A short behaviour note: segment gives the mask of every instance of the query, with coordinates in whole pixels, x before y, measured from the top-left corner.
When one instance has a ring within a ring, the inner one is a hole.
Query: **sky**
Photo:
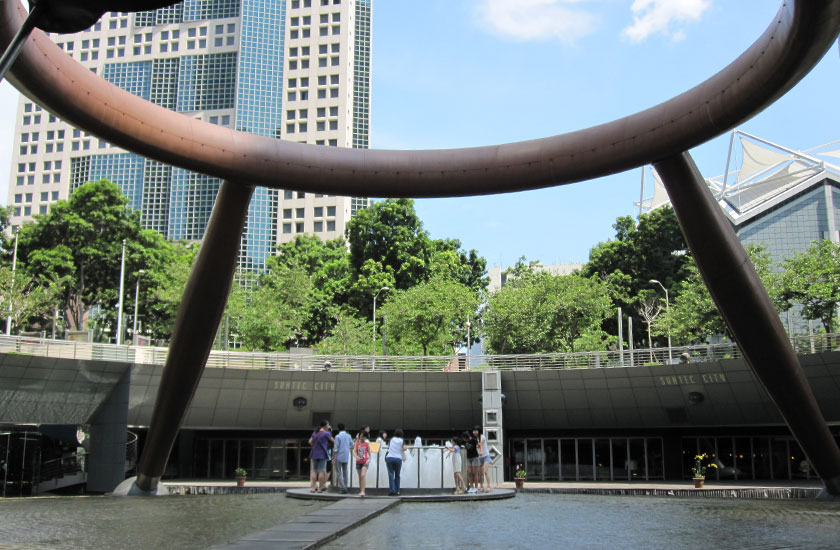
[[[769,25],[781,2],[768,0],[425,0],[420,2],[373,0],[370,148],[385,149],[425,149],[490,145],[564,133],[614,120],[667,100],[712,76],[741,54]],[[641,169],[608,177],[542,190],[477,197],[416,200],[416,210],[432,238],[458,238],[465,249],[477,249],[490,266],[508,267],[521,256],[548,264],[586,261],[591,246],[614,237],[613,225],[617,217],[636,214],[640,191]],[[793,149],[806,149],[839,140],[836,91],[840,80],[840,58],[836,46],[792,91],[738,129]],[[6,82],[0,84],[0,203],[6,203],[17,94]],[[703,175],[710,177],[724,173],[730,137],[727,133],[691,151]]]

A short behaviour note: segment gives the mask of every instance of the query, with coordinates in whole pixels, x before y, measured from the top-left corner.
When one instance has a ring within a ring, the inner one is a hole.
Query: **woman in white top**
[[[400,429],[396,429],[388,444],[388,449],[385,458],[389,481],[389,496],[397,496],[400,492],[400,474],[404,453],[406,449],[403,438],[403,431]]]

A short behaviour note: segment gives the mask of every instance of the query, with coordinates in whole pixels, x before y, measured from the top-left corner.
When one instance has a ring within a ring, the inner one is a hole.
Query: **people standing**
[[[352,437],[345,431],[345,425],[342,423],[338,423],[339,432],[336,437],[333,451],[334,463],[334,475],[341,494],[347,494],[349,483],[349,465],[351,450],[353,443]]]
[[[489,493],[491,490],[491,486],[489,472],[489,467],[492,460],[488,443],[485,436],[481,431],[481,427],[476,425],[473,429],[473,434],[479,442],[478,446],[480,462],[480,468],[478,474],[480,482],[483,486],[480,492]]]
[[[360,493],[360,497],[365,497],[366,481],[366,475],[370,458],[370,446],[368,440],[368,433],[363,430],[358,434],[356,442],[353,449],[353,456],[355,460],[359,481]]]
[[[452,460],[455,486],[455,494],[462,494],[466,492],[466,488],[463,480],[462,471],[462,464],[461,449],[463,446],[463,440],[457,437],[456,437],[451,440],[452,446],[447,445],[446,449],[450,452]]]
[[[324,492],[326,488],[326,465],[328,458],[328,445],[335,442],[329,431],[330,428],[328,420],[321,421],[319,429],[313,433],[309,440],[309,445],[311,446],[310,455],[311,470],[310,479],[310,492]]]
[[[389,481],[389,496],[398,496],[400,493],[400,474],[404,455],[406,448],[403,438],[403,431],[397,428],[388,443],[388,449],[385,458]]]
[[[464,432],[463,436],[465,440],[468,478],[467,481],[469,486],[468,493],[478,493],[478,475],[477,473],[480,469],[480,461],[478,451],[478,440],[472,433]]]

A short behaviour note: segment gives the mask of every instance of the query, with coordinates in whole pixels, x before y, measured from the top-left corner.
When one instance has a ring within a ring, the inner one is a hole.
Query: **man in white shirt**
[[[347,494],[349,483],[349,465],[351,449],[353,444],[352,438],[345,430],[345,425],[342,423],[338,423],[339,434],[336,437],[333,451],[335,462],[335,474],[337,483],[341,494]]]

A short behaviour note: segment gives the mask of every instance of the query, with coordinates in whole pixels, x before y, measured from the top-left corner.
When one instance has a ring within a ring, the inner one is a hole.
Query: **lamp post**
[[[16,266],[16,262],[18,246],[18,235],[19,234],[15,233],[15,239],[13,256],[12,271],[12,288],[14,287],[14,283]],[[9,306],[9,310],[6,322],[6,335],[9,336],[11,332],[13,305],[10,300]],[[14,293],[10,292],[10,299],[13,294]]]
[[[467,333],[467,347],[466,366],[466,370],[470,370],[470,363],[471,341],[471,334],[470,332],[471,328],[471,324],[470,319],[468,314],[466,323]]]
[[[124,285],[125,265],[125,252],[126,240],[122,239],[122,253],[120,277],[118,307],[117,331],[116,338],[116,345],[122,345],[122,326],[123,304]]]
[[[391,290],[387,286],[383,286],[375,295],[373,301],[373,327],[371,355],[375,355],[375,347],[376,325],[376,302],[379,294],[383,291]]]
[[[135,301],[134,316],[132,338],[132,344],[136,346],[138,316],[139,290],[140,277],[145,271],[141,269],[137,272],[137,276],[135,296]]]
[[[663,290],[665,294],[666,300],[666,314],[670,315],[669,314],[669,295],[668,291],[661,282],[655,279],[651,279],[649,282],[653,284],[658,284]],[[669,364],[672,360],[672,347],[670,325],[670,317],[669,315],[668,332],[668,348]]]

